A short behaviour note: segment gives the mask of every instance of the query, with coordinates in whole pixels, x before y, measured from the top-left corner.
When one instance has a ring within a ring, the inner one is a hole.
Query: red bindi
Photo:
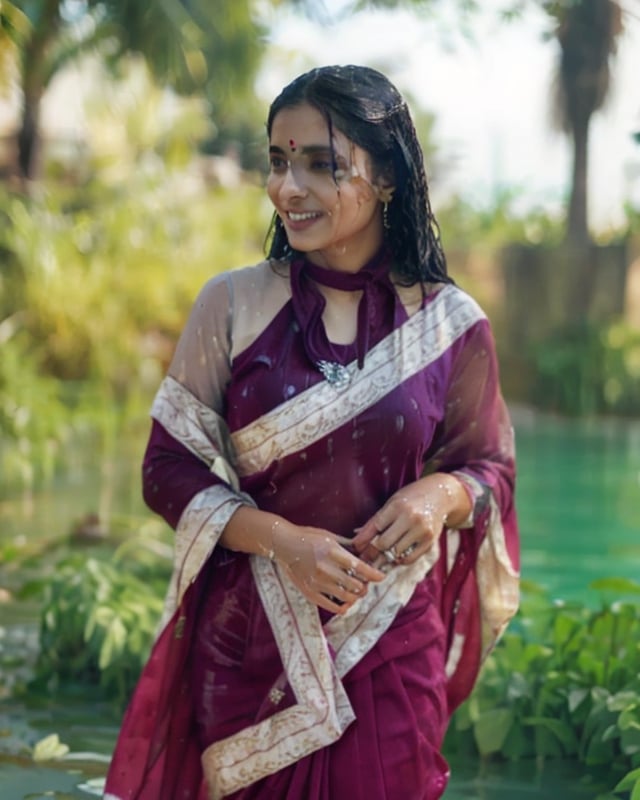
[[[296,144],[294,139],[290,139],[289,141],[289,145],[292,151],[295,152],[296,148]]]

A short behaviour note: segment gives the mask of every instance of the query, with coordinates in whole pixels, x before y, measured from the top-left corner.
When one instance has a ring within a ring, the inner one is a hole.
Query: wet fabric
[[[454,286],[400,288],[389,279],[383,255],[366,267],[369,276],[359,286],[366,309],[353,346],[329,343],[322,325],[321,272],[303,264],[264,264],[214,279],[200,294],[153,408],[154,423],[143,471],[146,500],[176,528],[176,567],[168,595],[165,625],[125,718],[107,783],[107,798],[206,797],[377,800],[437,800],[446,786],[447,766],[438,752],[451,711],[471,691],[482,657],[492,645],[517,605],[517,534],[513,504],[513,433],[499,389],[493,341],[487,320],[472,300]],[[434,470],[452,472],[462,480],[473,500],[474,511],[462,530],[444,532],[439,546],[412,569],[397,568],[342,620],[310,607],[266,558],[229,553],[216,542],[238,505],[253,504],[292,520],[350,537],[398,488]],[[317,359],[338,360],[348,375],[347,385],[333,386],[318,369]]]

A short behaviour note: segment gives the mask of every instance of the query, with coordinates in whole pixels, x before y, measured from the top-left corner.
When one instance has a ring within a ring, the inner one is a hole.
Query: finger
[[[342,615],[346,613],[354,602],[344,601],[340,600],[333,595],[318,593],[317,595],[311,596],[308,598],[317,606],[335,614]]]
[[[374,518],[372,518],[359,528],[355,529],[356,534],[351,541],[352,547],[358,552],[362,552],[375,536],[379,534],[378,528],[374,522]]]
[[[349,538],[337,535],[335,535],[335,540],[344,548],[350,551],[354,550],[354,539]]]
[[[344,614],[351,606],[357,597],[349,600],[336,598],[334,592],[325,592],[319,588],[316,581],[308,580],[301,581],[297,579],[295,575],[290,575],[294,583],[304,596],[315,605],[335,614]],[[339,591],[336,584],[335,591]]]
[[[360,553],[360,560],[377,568],[386,561],[384,559],[380,560],[380,550],[376,545],[376,538]]]
[[[384,575],[370,565],[367,561],[349,554],[347,558],[341,561],[340,565],[343,571],[350,577],[364,583],[371,582],[378,582],[384,578]]]

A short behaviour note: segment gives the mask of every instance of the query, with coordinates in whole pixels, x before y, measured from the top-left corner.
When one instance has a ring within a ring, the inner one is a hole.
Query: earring
[[[385,201],[383,204],[383,226],[386,231],[390,230],[390,225],[388,217],[388,202]]]

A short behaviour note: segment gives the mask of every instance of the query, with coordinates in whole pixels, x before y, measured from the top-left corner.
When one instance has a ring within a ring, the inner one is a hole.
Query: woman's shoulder
[[[240,296],[245,303],[260,303],[260,299],[266,295],[272,298],[279,297],[283,299],[290,295],[288,262],[283,262],[271,260],[264,260],[256,264],[233,268],[213,275],[204,285],[201,290],[197,302],[207,305],[221,303],[235,305]]]
[[[289,286],[289,265],[287,261],[282,261],[267,259],[256,264],[234,268],[213,277],[210,282],[215,285],[224,282],[227,286],[239,291],[260,291],[271,288],[282,289]]]
[[[437,287],[433,295],[439,297],[443,305],[451,310],[457,310],[461,313],[474,315],[483,319],[487,316],[478,302],[466,291],[453,282],[448,284],[433,284]]]
[[[454,283],[417,283],[407,286],[396,283],[396,290],[406,310],[409,317],[422,310],[424,317],[431,318],[435,315],[441,315],[448,318],[460,316],[471,317],[482,319],[487,318],[483,310],[473,297]]]
[[[231,270],[220,274],[211,279],[203,291],[209,294],[209,300],[205,299],[203,303],[213,309],[219,310],[222,306],[226,318],[230,324],[231,356],[236,355],[248,347],[267,327],[289,300],[291,296],[288,261],[265,260],[257,264]]]

